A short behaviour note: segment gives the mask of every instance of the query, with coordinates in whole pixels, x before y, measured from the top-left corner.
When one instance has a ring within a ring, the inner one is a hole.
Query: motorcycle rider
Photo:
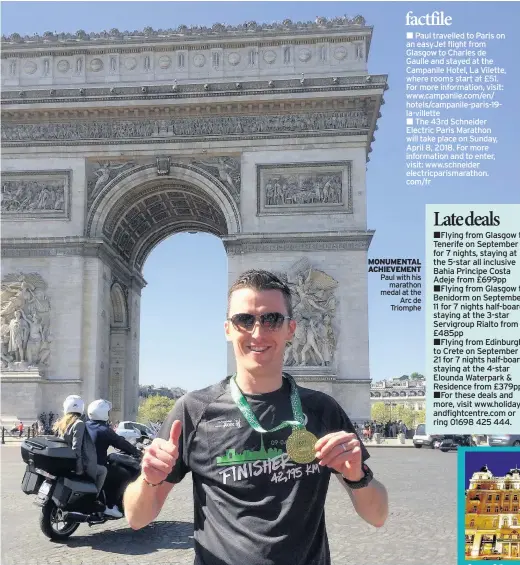
[[[65,400],[63,404],[63,411],[64,415],[54,424],[53,428],[56,434],[67,442],[76,453],[76,474],[81,475],[85,474],[95,482],[98,494],[103,486],[107,473],[106,467],[98,464],[94,442],[86,427],[85,423],[82,417],[84,413],[84,401],[80,396],[74,395],[70,395]]]
[[[108,448],[112,446],[132,456],[140,457],[140,451],[125,439],[117,434],[109,425],[109,415],[112,405],[109,401],[102,399],[98,399],[89,404],[87,409],[88,419],[86,425],[94,442],[97,453],[97,460],[99,465],[107,466],[107,460]],[[121,486],[131,481],[131,477],[127,471],[120,467],[112,465],[108,467],[108,474],[105,483],[106,507],[105,514],[114,517],[119,518],[124,515],[117,506],[117,502],[122,491]]]

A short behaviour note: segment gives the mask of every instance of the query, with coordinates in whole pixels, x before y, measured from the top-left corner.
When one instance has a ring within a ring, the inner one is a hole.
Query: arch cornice
[[[238,207],[231,194],[224,184],[201,168],[191,164],[181,163],[172,163],[168,175],[157,175],[157,165],[149,164],[135,167],[124,172],[117,176],[104,187],[96,197],[88,212],[85,230],[86,237],[103,237],[105,223],[111,211],[120,200],[134,191],[138,192],[140,187],[156,181],[158,185],[174,182],[179,182],[190,185],[201,191],[221,210],[226,222],[228,234],[241,233],[241,221]]]

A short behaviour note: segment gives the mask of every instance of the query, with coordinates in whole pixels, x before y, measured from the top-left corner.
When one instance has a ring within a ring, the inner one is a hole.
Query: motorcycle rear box
[[[24,462],[30,465],[43,470],[55,476],[64,475],[75,471],[76,467],[76,454],[68,444],[63,440],[55,436],[44,436],[23,440],[21,447],[21,452]]]

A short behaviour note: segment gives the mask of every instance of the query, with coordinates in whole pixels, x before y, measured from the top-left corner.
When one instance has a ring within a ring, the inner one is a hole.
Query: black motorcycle
[[[22,458],[27,465],[22,482],[22,489],[25,494],[37,494],[35,504],[41,507],[40,527],[44,535],[53,540],[65,540],[75,532],[81,523],[86,523],[90,526],[104,523],[110,520],[119,519],[103,514],[106,507],[106,500],[103,488],[99,496],[94,482],[76,474],[76,454],[65,441],[54,436],[43,436],[24,440],[21,447]],[[118,507],[123,508],[122,495],[127,484],[136,479],[140,472],[140,461],[136,458],[119,452],[115,452],[108,455],[108,464],[123,467],[131,477],[128,482],[120,485]]]
[[[444,435],[439,447],[440,451],[447,452],[458,449],[458,447],[468,447],[476,445],[472,438],[472,436],[468,435]]]

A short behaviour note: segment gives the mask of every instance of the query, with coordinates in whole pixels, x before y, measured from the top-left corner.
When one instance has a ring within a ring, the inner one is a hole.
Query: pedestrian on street
[[[23,435],[24,430],[24,426],[23,422],[20,421],[18,425],[19,438],[20,437],[24,436]]]
[[[326,394],[298,386],[291,375],[283,372],[284,350],[297,328],[292,316],[291,290],[285,283],[270,272],[253,270],[244,273],[229,290],[227,319],[224,326],[227,340],[232,343],[236,361],[236,373],[205,389],[188,393],[178,400],[162,426],[159,435],[145,451],[140,477],[126,489],[124,499],[125,514],[132,529],[141,529],[156,519],[173,487],[191,471],[194,488],[195,565],[286,565],[331,565],[325,524],[324,506],[330,478],[333,473],[343,486],[359,516],[373,526],[382,527],[388,515],[388,499],[385,487],[376,480],[365,462],[370,456],[355,433],[351,421],[336,401]]]

